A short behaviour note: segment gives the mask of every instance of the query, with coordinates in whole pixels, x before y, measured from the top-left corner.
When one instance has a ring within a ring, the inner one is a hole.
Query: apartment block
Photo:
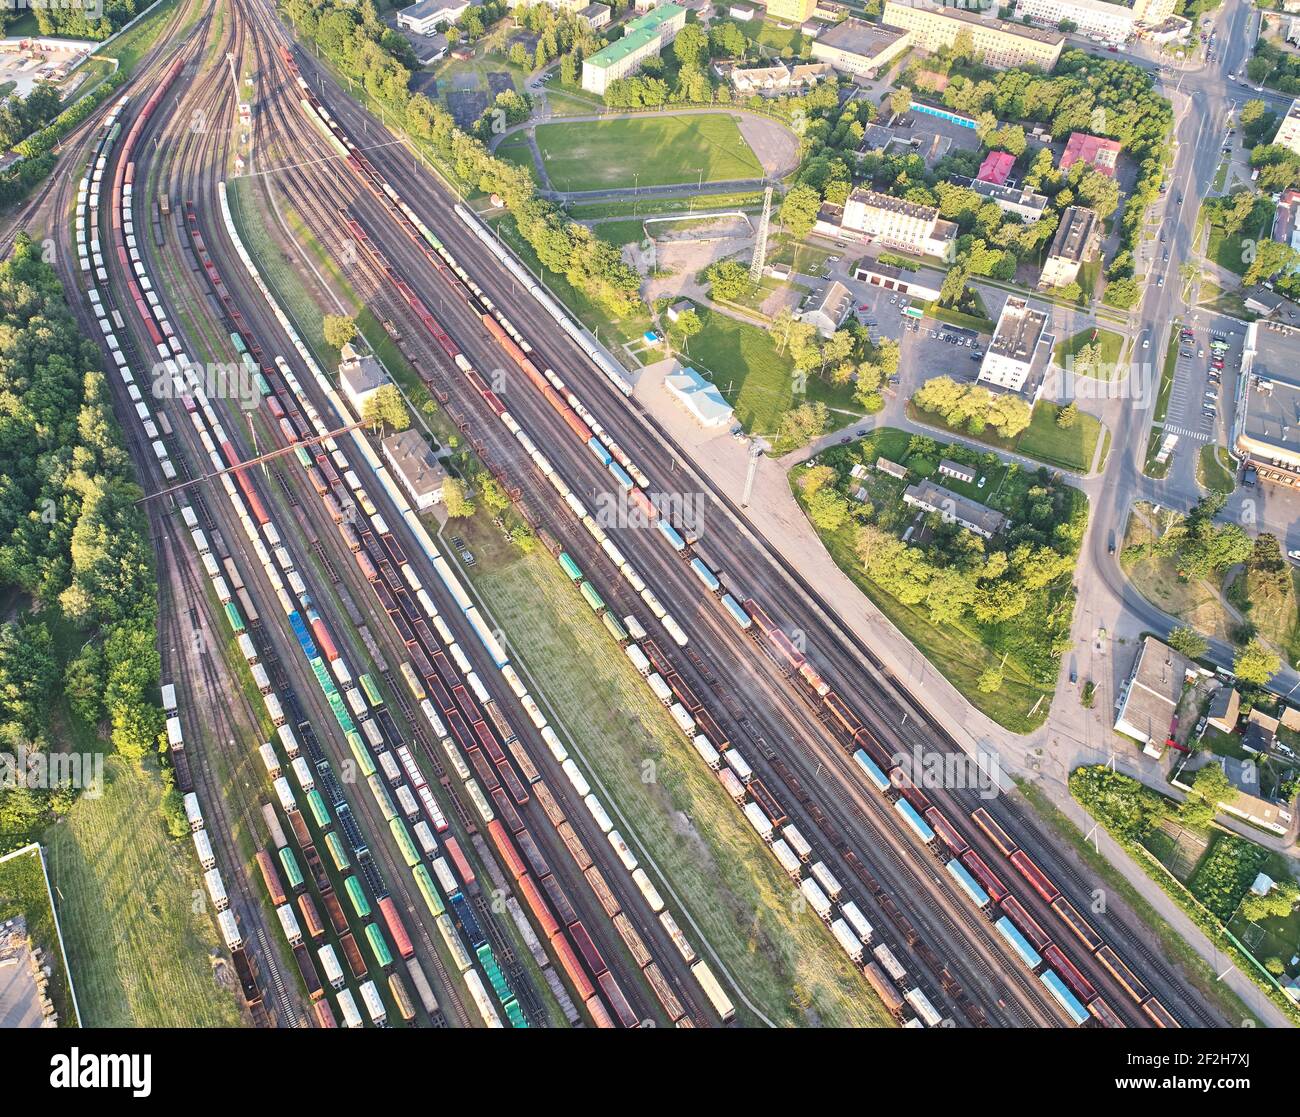
[[[1036,65],[1049,72],[1059,59],[1065,39],[1064,34],[1054,30],[1043,30],[983,16],[977,12],[954,7],[939,7],[917,0],[887,0],[882,17],[884,25],[911,31],[914,45],[929,51],[951,46],[962,31],[969,31],[975,49],[982,55],[987,66],[1000,69],[1028,65]]]
[[[1085,207],[1069,206],[1062,214],[1040,277],[1039,286],[1043,288],[1065,286],[1076,280],[1082,264],[1095,256],[1101,239],[1101,223],[1096,212]]]
[[[1043,350],[1047,315],[1030,307],[1025,299],[1009,295],[1000,315],[994,336],[982,362],[978,377],[981,382],[1013,392],[1024,392],[1033,397],[1041,383],[1041,373],[1046,367],[1046,354]]]
[[[674,3],[664,3],[627,24],[622,37],[583,61],[582,86],[587,91],[603,95],[610,82],[636,74],[646,59],[658,54],[667,44],[671,43],[686,21],[686,9]]]
[[[857,189],[851,193],[844,206],[841,224],[846,229],[879,240],[881,247],[902,249],[916,254],[943,257],[958,233],[954,222],[939,220],[937,208],[917,204],[865,189]]]

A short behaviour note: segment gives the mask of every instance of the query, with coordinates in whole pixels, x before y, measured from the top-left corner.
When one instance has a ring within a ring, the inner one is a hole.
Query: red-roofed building
[[[1074,131],[1070,136],[1060,162],[1060,169],[1065,172],[1076,162],[1081,161],[1091,164],[1094,168],[1109,177],[1114,177],[1118,156],[1122,146],[1117,141]]]
[[[991,151],[983,161],[976,176],[977,180],[1001,186],[1005,185],[1015,162],[1015,157],[1009,153],[998,151]]]

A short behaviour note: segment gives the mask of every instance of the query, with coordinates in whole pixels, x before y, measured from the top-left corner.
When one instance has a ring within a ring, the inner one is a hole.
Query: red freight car
[[[560,964],[578,993],[579,999],[585,1002],[594,997],[595,990],[590,980],[582,968],[574,951],[562,934],[556,934],[550,942]]]
[[[477,891],[476,877],[457,840],[454,836],[448,835],[444,841],[444,846],[456,869],[458,876],[462,882],[468,895],[474,895]]]
[[[345,957],[354,976],[359,979],[365,976],[367,972],[366,965],[353,935],[348,931],[339,936],[339,944],[344,953]]]
[[[414,949],[409,936],[400,919],[396,906],[390,897],[385,896],[379,900],[378,905],[381,913],[395,944],[398,953],[403,960],[408,960],[414,956]]]
[[[331,891],[322,894],[321,899],[332,927],[336,934],[342,934],[348,930],[348,921],[336,893]]]
[[[303,918],[304,926],[311,938],[320,938],[325,934],[325,930],[313,900],[309,894],[304,893],[298,896],[297,900],[300,911]]]
[[[531,910],[544,938],[550,940],[560,929],[559,925],[537,886],[526,874],[517,881],[518,888],[527,904]]]
[[[1028,856],[1023,850],[1018,850],[1008,858],[1034,890],[1049,904],[1057,898],[1060,894],[1059,890],[1054,884]]]
[[[1051,941],[1050,937],[1014,897],[1008,896],[1001,901],[1002,909],[1011,921],[1037,951],[1042,952]]]
[[[313,1006],[319,1028],[326,1029],[337,1028],[336,1019],[327,1000],[322,999],[316,1002]]]
[[[255,856],[265,884],[273,904],[278,907],[286,903],[287,898],[282,886],[272,858],[265,850],[258,850]]]
[[[1042,952],[1044,957],[1065,983],[1085,1004],[1097,996],[1096,990],[1092,985],[1056,945],[1051,943]]]
[[[605,971],[597,980],[602,992],[612,1008],[615,1015],[625,1028],[634,1028],[639,1022],[622,991],[611,973]]]
[[[960,857],[961,863],[968,869],[995,903],[999,903],[1009,895],[1007,888],[989,868],[974,850],[969,850]]]
[[[569,931],[580,954],[592,974],[598,975],[606,971],[607,967],[599,951],[586,928],[579,919],[570,925]]]
[[[498,852],[504,861],[507,869],[511,875],[516,881],[527,872],[526,866],[510,839],[500,819],[494,818],[488,825],[488,831]]]
[[[1050,906],[1082,942],[1090,953],[1097,951],[1103,944],[1104,940],[1080,913],[1063,897],[1058,897]]]
[[[969,845],[959,832],[936,807],[931,807],[924,815],[934,830],[938,834],[954,855],[958,856],[969,848]]]

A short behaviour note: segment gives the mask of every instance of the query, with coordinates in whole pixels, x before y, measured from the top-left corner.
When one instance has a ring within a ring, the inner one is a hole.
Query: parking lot
[[[1179,350],[1164,428],[1167,433],[1178,435],[1181,441],[1195,443],[1190,452],[1199,453],[1199,445],[1206,442],[1226,442],[1232,419],[1232,402],[1234,398],[1244,336],[1239,323],[1215,318],[1208,324],[1195,321],[1184,329],[1192,336],[1180,340]],[[1216,335],[1227,343],[1227,349],[1217,355],[1212,341]]]

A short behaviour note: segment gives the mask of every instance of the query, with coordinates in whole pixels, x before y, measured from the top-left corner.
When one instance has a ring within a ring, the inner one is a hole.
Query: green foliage
[[[1166,641],[1170,647],[1190,659],[1198,659],[1206,654],[1208,650],[1208,641],[1193,629],[1187,626],[1180,626],[1172,631]]]
[[[1280,656],[1270,647],[1256,637],[1252,639],[1235,654],[1233,665],[1234,673],[1239,681],[1264,687],[1281,666]]]
[[[1008,393],[996,393],[975,384],[954,381],[951,377],[941,376],[928,381],[914,394],[912,402],[920,409],[940,416],[946,424],[955,428],[964,427],[972,433],[979,433],[990,427],[1002,438],[1014,438],[1029,426],[1033,411],[1024,400]]]
[[[1267,860],[1267,850],[1230,834],[1219,834],[1188,882],[1189,891],[1224,923],[1231,917]]]
[[[828,411],[825,405],[818,401],[804,403],[788,411],[782,416],[774,447],[782,451],[804,445],[822,434],[828,421]]]
[[[749,293],[753,285],[746,267],[734,260],[726,260],[715,263],[706,269],[705,275],[711,286],[711,293],[714,298],[725,301],[735,302]]]
[[[468,518],[474,514],[475,508],[473,501],[469,497],[465,483],[458,478],[450,476],[444,479],[441,491],[442,498],[448,515],[453,518]]]
[[[304,39],[315,44],[338,69],[363,85],[369,94],[394,113],[412,137],[430,143],[446,167],[469,187],[499,195],[516,220],[520,232],[547,269],[561,274],[613,317],[626,317],[640,307],[639,276],[621,258],[619,250],[596,237],[591,230],[567,220],[555,205],[536,196],[533,180],[526,169],[491,156],[481,140],[458,129],[449,112],[426,96],[409,92],[411,71],[397,56],[405,51],[403,38],[374,17],[373,9],[365,7],[360,14],[350,0],[286,0],[285,7]],[[551,41],[558,47],[562,37],[558,32],[538,46],[550,52]],[[549,13],[534,17],[532,8],[525,10],[525,19],[548,19]]]
[[[1167,812],[1166,802],[1160,795],[1132,778],[1115,772],[1105,765],[1081,766],[1070,773],[1069,782],[1071,794],[1112,833],[1138,843],[1155,828]]]
[[[361,418],[373,431],[378,432],[386,427],[397,432],[405,430],[410,426],[410,418],[404,398],[396,385],[389,383],[381,386],[365,401]]]

